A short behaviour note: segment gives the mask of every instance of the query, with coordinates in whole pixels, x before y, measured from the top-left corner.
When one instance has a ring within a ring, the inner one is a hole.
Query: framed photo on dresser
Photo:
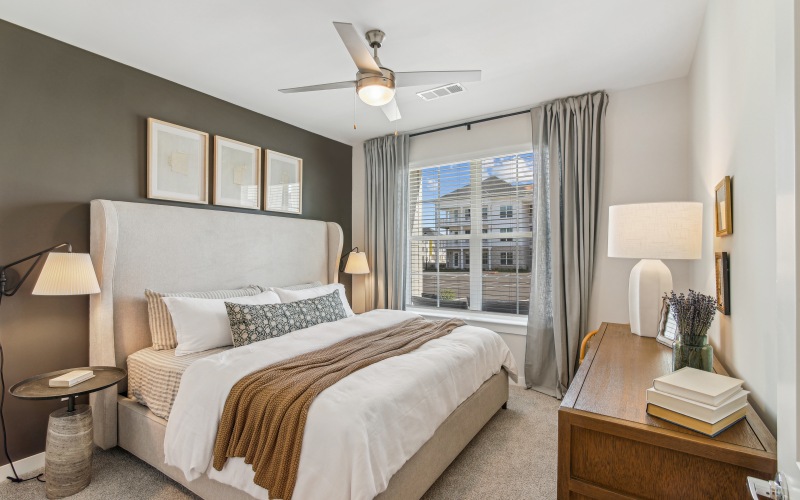
[[[266,150],[266,169],[264,194],[265,198],[264,210],[298,214],[302,214],[302,159],[274,151]]]
[[[256,146],[218,136],[214,136],[214,178],[213,203],[217,205],[251,209],[256,210],[260,208],[261,192],[261,148]]]
[[[203,204],[208,204],[208,147],[209,137],[207,133],[148,117],[147,189],[147,198]]]

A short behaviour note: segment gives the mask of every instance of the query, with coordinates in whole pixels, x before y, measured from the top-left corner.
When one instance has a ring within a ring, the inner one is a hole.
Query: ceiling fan
[[[355,80],[292,88],[280,89],[282,93],[291,93],[350,88],[355,88],[358,95],[363,102],[372,106],[381,107],[389,122],[400,119],[400,112],[394,99],[396,88],[462,82],[481,81],[481,70],[457,71],[396,72],[382,65],[377,53],[386,36],[382,30],[369,30],[365,35],[367,42],[373,50],[373,56],[364,44],[351,23],[333,22],[335,27],[345,46],[358,69]]]

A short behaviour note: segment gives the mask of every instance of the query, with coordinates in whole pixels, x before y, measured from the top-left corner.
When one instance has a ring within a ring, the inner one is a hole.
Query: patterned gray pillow
[[[231,328],[233,344],[237,347],[264,340],[281,336],[292,331],[303,329],[321,323],[335,321],[346,317],[346,313],[338,294],[338,290],[324,296],[288,303],[260,305],[225,303]]]

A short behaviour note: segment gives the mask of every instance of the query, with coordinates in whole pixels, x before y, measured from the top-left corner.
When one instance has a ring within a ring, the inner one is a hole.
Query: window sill
[[[499,333],[503,333],[523,336],[527,334],[527,324],[528,320],[527,316],[506,314],[490,313],[476,311],[452,309],[443,309],[414,306],[406,306],[407,311],[416,313],[426,318],[432,319],[449,318],[459,318],[465,320],[468,324],[493,330]]]

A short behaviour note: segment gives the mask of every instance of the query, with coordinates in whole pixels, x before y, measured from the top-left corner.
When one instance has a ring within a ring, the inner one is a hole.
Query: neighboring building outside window
[[[410,198],[409,208],[410,258],[407,276],[409,287],[408,305],[472,310],[527,315],[529,306],[533,241],[535,230],[533,216],[533,154],[528,152],[411,170],[409,177]],[[481,252],[480,266],[469,257],[476,252]],[[479,210],[481,219],[470,217]]]

